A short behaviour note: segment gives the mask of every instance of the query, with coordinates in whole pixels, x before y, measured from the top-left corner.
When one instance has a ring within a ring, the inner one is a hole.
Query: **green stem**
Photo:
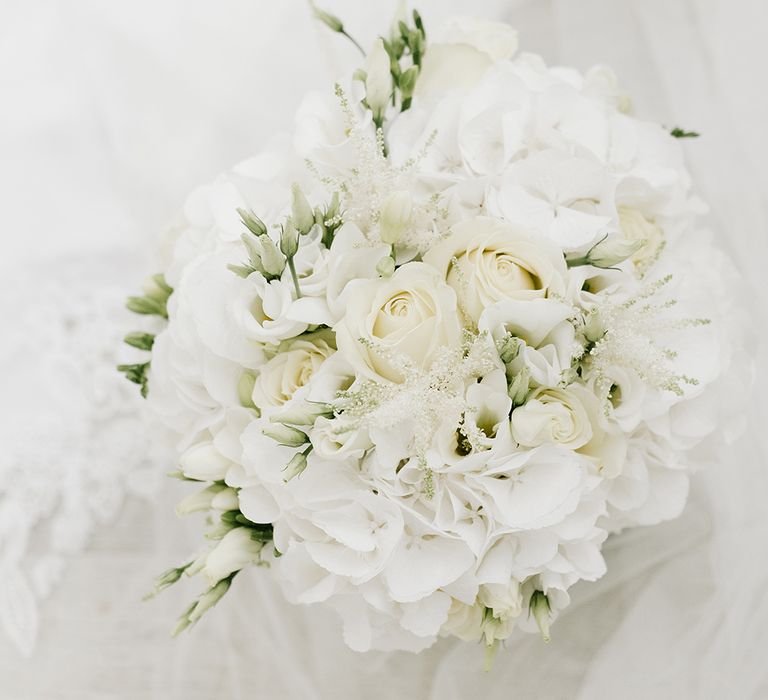
[[[364,58],[366,54],[360,43],[353,38],[346,30],[343,29],[339,32],[344,36],[359,50]]]
[[[302,298],[302,294],[300,288],[299,281],[294,262],[294,258],[290,257],[287,262],[290,271],[294,286],[297,297],[297,299]]]

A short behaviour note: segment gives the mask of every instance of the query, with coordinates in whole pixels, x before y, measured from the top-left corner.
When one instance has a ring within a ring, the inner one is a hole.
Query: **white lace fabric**
[[[43,262],[39,260],[4,272],[4,293],[0,298],[0,316],[13,332],[5,338],[1,352],[3,417],[0,423],[0,488],[0,618],[4,630],[22,653],[31,654],[39,624],[38,602],[47,596],[60,578],[65,560],[85,549],[95,528],[107,526],[117,513],[127,491],[147,495],[158,482],[157,466],[150,461],[149,435],[140,409],[137,387],[129,385],[115,368],[130,315],[122,311],[127,289],[108,280],[106,272],[121,260],[118,254]]]

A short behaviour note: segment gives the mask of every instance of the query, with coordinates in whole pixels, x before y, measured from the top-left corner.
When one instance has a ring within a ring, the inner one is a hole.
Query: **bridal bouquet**
[[[517,33],[505,24],[458,18],[428,36],[419,13],[403,14],[369,47],[348,79],[307,98],[297,113],[295,133],[190,195],[164,243],[164,272],[151,278],[129,309],[156,318],[155,327],[127,336],[126,342],[152,354],[149,360],[120,367],[147,397],[154,414],[181,436],[178,475],[192,489],[177,513],[207,513],[204,549],[158,578],[157,591],[188,575],[199,575],[207,589],[183,614],[176,630],[185,629],[222,598],[239,572],[252,566],[269,567],[292,602],[331,604],[343,617],[345,641],[354,649],[425,649],[440,635],[483,641],[490,653],[516,629],[540,632],[545,641],[575,582],[597,580],[606,570],[601,548],[611,533],[676,517],[686,502],[691,467],[686,453],[716,427],[717,392],[712,388],[728,361],[723,261],[695,220],[705,207],[693,196],[677,138],[697,135],[634,118],[609,69],[548,68],[539,56],[517,52]],[[351,39],[340,19],[316,9],[316,16],[333,30]]]

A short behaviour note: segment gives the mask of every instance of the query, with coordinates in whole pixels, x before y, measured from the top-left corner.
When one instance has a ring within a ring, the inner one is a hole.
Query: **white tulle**
[[[703,445],[688,507],[677,521],[616,536],[608,545],[608,575],[580,588],[572,607],[557,621],[549,646],[532,636],[514,636],[500,652],[490,673],[482,672],[482,648],[445,640],[423,654],[350,652],[343,644],[337,619],[326,610],[288,606],[270,578],[255,570],[241,577],[215,614],[178,640],[167,636],[174,619],[197,589],[187,583],[149,604],[139,602],[154,575],[195,546],[198,524],[176,521],[172,506],[182,491],[171,481],[147,501],[124,496],[149,482],[144,460],[151,454],[156,475],[170,469],[144,440],[134,389],[113,372],[115,346],[129,321],[120,310],[121,299],[148,269],[149,245],[190,189],[258,148],[291,117],[303,92],[329,83],[355,55],[354,49],[310,22],[305,2],[170,0],[124,4],[43,0],[6,0],[0,9],[0,154],[3,223],[0,271],[0,618],[8,636],[0,638],[0,698],[36,698],[413,698],[680,699],[762,698],[768,696],[765,660],[768,643],[767,481],[766,340],[768,213],[764,171],[768,156],[768,98],[760,79],[768,54],[762,34],[768,14],[761,4],[747,0],[562,0],[500,1],[422,0],[419,4],[428,24],[456,11],[503,19],[519,28],[521,47],[582,69],[599,62],[614,67],[640,115],[704,133],[686,148],[696,185],[713,208],[710,222],[720,245],[735,259],[745,285],[740,297],[753,334],[729,381],[748,416],[745,437]],[[366,42],[387,23],[394,4],[328,0],[325,6],[343,16],[350,30]],[[758,367],[752,395],[747,392],[750,357]]]

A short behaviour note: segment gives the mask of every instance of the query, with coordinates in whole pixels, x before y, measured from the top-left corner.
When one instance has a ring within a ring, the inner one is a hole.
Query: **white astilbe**
[[[444,347],[428,370],[418,367],[405,355],[372,345],[372,349],[382,354],[403,376],[402,383],[384,383],[367,380],[349,390],[340,393],[334,405],[335,410],[343,416],[347,424],[356,427],[376,427],[386,429],[405,423],[412,429],[412,453],[421,459],[431,445],[439,428],[449,424],[459,428],[465,413],[472,410],[465,400],[466,382],[490,372],[496,367],[494,347],[485,333],[474,335],[468,333],[461,347],[456,348]]]
[[[610,400],[612,387],[611,368],[617,366],[624,367],[636,373],[640,379],[651,387],[672,392],[680,397],[684,394],[683,385],[698,385],[698,379],[674,372],[671,362],[677,354],[673,350],[658,343],[658,338],[671,331],[708,324],[710,319],[688,319],[670,318],[667,312],[677,303],[674,299],[658,300],[653,298],[672,281],[672,274],[644,287],[636,296],[620,303],[607,298],[593,310],[587,320],[587,326],[597,324],[603,331],[602,336],[596,341],[585,359],[585,365],[589,373],[594,379],[598,395]]]
[[[355,115],[342,88],[336,84],[336,93],[345,116],[347,132],[355,160],[354,166],[342,177],[325,175],[315,163],[308,162],[309,168],[327,187],[340,193],[344,222],[357,224],[371,245],[382,244],[379,228],[382,207],[389,194],[397,192],[413,193],[416,169],[432,142],[432,137],[418,154],[401,165],[396,165],[388,158],[384,134],[381,128],[373,130],[370,123],[363,123]],[[414,199],[410,223],[398,243],[422,254],[447,234],[447,211],[440,204],[438,194],[421,199]]]

